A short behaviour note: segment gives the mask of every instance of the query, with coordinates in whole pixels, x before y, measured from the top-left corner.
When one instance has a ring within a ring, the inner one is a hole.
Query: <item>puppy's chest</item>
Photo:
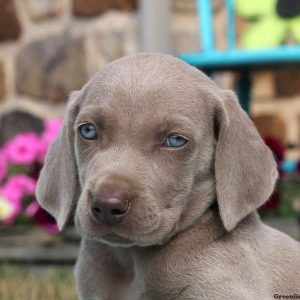
[[[122,296],[119,300],[170,300],[174,300],[174,298],[165,297],[161,297],[162,294],[167,294],[163,292],[163,287],[168,287],[169,283],[164,280],[162,280],[161,276],[157,276],[156,273],[153,277],[151,272],[144,272],[140,268],[134,271],[134,276],[130,282],[129,280],[123,288]],[[126,295],[126,297],[123,296]]]
[[[133,280],[128,288],[129,294],[134,295],[134,297],[127,299],[134,300],[164,300],[187,299],[186,295],[190,293],[190,287],[187,283],[186,279],[187,272],[190,269],[186,266],[180,266],[178,260],[174,261],[170,257],[168,259],[152,257],[151,259],[143,259],[139,261],[135,270],[135,275]]]
[[[172,283],[167,279],[160,276],[155,279],[151,278],[140,278],[138,276],[124,289],[125,290],[121,293],[127,297],[122,296],[121,300],[167,300],[182,299],[177,297],[184,291],[185,287],[178,283],[176,287],[172,281]]]
[[[113,285],[114,289],[119,289],[118,295],[122,295],[120,299],[113,299],[116,300],[165,300],[188,299],[184,297],[189,291],[189,286],[184,283],[186,283],[185,276],[185,272],[179,268],[178,264],[166,264],[166,262],[154,259],[141,260],[130,273],[135,275],[130,280],[124,278],[126,283],[117,282]]]

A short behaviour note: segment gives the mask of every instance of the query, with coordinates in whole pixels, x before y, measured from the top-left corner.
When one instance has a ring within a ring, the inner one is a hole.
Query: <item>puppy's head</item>
[[[71,94],[63,126],[59,135],[50,148],[38,183],[37,196],[39,203],[56,218],[61,230],[64,226],[74,205],[76,206],[75,223],[81,235],[86,238],[123,246],[137,245],[144,246],[163,243],[175,233],[194,222],[217,200],[221,219],[226,229],[231,231],[240,220],[265,202],[272,191],[277,177],[276,165],[271,152],[265,145],[248,117],[241,109],[233,93],[219,90],[214,83],[198,70],[171,56],[155,54],[139,54],[120,59],[102,69],[79,91]]]

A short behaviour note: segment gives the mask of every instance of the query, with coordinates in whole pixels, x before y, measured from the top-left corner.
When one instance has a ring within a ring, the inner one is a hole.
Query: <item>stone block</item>
[[[221,49],[226,49],[227,47],[227,37],[226,32],[227,20],[227,16],[226,11],[224,8],[224,6],[221,6],[222,9],[218,9],[215,14],[214,16],[214,20],[213,24],[214,26],[215,44],[216,48]]]
[[[237,46],[241,47],[241,43],[240,42],[242,37],[247,29],[248,29],[251,22],[242,18],[238,16],[236,18],[236,36]]]
[[[94,29],[89,36],[89,52],[88,56],[91,73],[95,72],[104,65],[120,57],[133,53],[137,51],[137,26],[136,19],[133,14],[114,11],[105,14],[95,25]]]
[[[175,54],[178,55],[187,52],[195,52],[199,51],[200,47],[199,35],[197,23],[197,18],[196,16],[177,14],[172,17],[172,48]]]
[[[26,3],[26,9],[28,14],[33,21],[37,21],[53,17],[59,15],[63,12],[64,8],[64,1],[58,0],[26,0],[25,5]]]
[[[272,99],[276,97],[275,93],[275,89],[274,72],[270,71],[255,71],[251,74],[252,80],[252,89],[251,91],[252,95],[251,95],[253,99],[257,100],[264,99]]]
[[[196,12],[196,1],[194,0],[174,0],[170,3],[172,3],[172,10],[176,12],[177,13],[191,13],[195,14]]]
[[[261,115],[253,116],[252,119],[261,136],[264,137],[272,137],[277,139],[283,143],[286,141],[286,125],[284,119],[277,113],[266,113]]]
[[[195,14],[196,12],[196,0],[172,0],[171,2],[173,11],[181,13],[190,13]],[[224,6],[224,0],[214,0],[212,1],[213,9],[214,11],[218,11],[218,10],[223,8]]]
[[[275,71],[275,86],[276,96],[279,97],[291,97],[300,94],[300,70],[299,66],[291,66],[283,68],[282,68]]]
[[[14,3],[12,0],[0,0],[0,41],[11,40],[17,39],[20,36],[21,32],[21,27],[20,23]]]
[[[0,147],[7,141],[17,134],[23,132],[35,132],[40,133],[43,129],[43,120],[27,112],[20,110],[14,110],[9,112],[4,113],[0,118]]]
[[[133,11],[137,9],[138,4],[138,0],[114,0],[109,2],[113,3],[112,4],[112,9],[114,9],[129,12],[129,11]]]
[[[19,94],[39,98],[45,98],[57,102],[61,102],[66,100],[70,92],[81,88],[87,80],[86,63],[86,54],[83,37],[71,37],[69,33],[31,42],[21,49],[17,56],[15,69],[16,75],[16,89]]]
[[[115,9],[123,11],[132,11],[136,9],[138,0],[73,0],[73,13],[75,16],[82,17],[89,17],[96,16],[102,13],[106,12],[110,10]]]

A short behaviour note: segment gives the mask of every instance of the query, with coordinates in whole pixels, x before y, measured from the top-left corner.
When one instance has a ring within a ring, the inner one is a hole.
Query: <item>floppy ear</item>
[[[55,217],[59,228],[61,231],[63,229],[71,213],[73,205],[77,198],[79,190],[79,184],[76,164],[75,161],[73,141],[73,128],[74,122],[79,110],[78,97],[79,92],[73,92],[70,97],[62,127],[59,134],[49,148],[46,157],[44,166],[41,171],[37,186],[36,194],[37,200],[42,207]]]
[[[235,95],[229,91],[224,91],[224,100],[217,103],[215,118],[218,133],[215,157],[215,170],[217,197],[221,219],[225,228],[229,231],[233,229],[240,220],[259,207],[266,201],[273,191],[278,175],[277,166],[271,151],[264,142],[257,131],[253,123],[245,112],[241,108]]]

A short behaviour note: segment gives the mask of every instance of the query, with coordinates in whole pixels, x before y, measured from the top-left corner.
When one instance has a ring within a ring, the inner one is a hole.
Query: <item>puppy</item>
[[[148,300],[203,299],[273,299],[279,295],[300,294],[300,244],[286,235],[263,224],[255,211],[266,201],[272,192],[277,178],[277,167],[271,151],[264,143],[248,116],[240,107],[234,93],[221,90],[206,76],[198,70],[171,56],[158,54],[138,54],[119,59],[100,70],[82,89],[71,94],[62,128],[59,135],[50,148],[38,182],[37,197],[40,204],[56,218],[59,228],[63,229],[74,207],[76,228],[82,237],[80,252],[75,271],[78,294],[81,300]]]

